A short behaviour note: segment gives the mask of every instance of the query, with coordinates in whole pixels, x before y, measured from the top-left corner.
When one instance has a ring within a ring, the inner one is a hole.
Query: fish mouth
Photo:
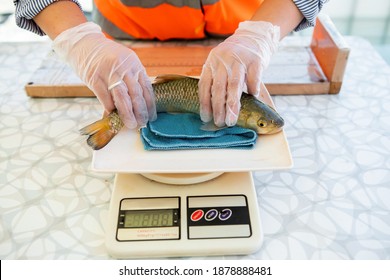
[[[274,121],[271,122],[274,124],[273,128],[266,134],[274,134],[279,132],[283,130],[284,124],[284,120],[285,119],[282,118],[278,119]]]
[[[264,130],[258,129],[257,132],[259,134],[268,135],[275,134],[281,131],[282,131],[283,127],[274,127],[274,128],[266,130]]]
[[[269,132],[268,134],[275,134],[283,130],[283,127],[278,127],[274,129]]]

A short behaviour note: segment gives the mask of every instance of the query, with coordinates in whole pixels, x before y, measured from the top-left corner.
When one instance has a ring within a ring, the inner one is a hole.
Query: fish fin
[[[110,142],[111,140],[117,133],[115,132],[111,129],[110,120],[109,116],[107,116],[102,119],[91,124],[86,126],[79,130],[82,135],[87,135],[89,136],[87,140],[88,145],[94,149],[94,150],[98,150],[102,148]]]
[[[156,77],[152,84],[159,84],[181,79],[190,78],[190,77],[182,75],[174,74],[163,74],[165,75],[160,75]]]
[[[100,130],[102,126],[101,121],[102,123],[103,119],[98,121],[97,121],[82,128],[79,131],[81,135],[91,135],[95,133]]]
[[[215,125],[213,121],[212,121],[205,123],[199,128],[204,131],[209,131],[213,132],[221,130],[225,128],[227,128],[227,126],[219,127]]]
[[[110,130],[100,130],[95,133],[89,136],[87,140],[88,145],[94,149],[95,150],[99,150],[108,144],[111,140],[116,134]]]

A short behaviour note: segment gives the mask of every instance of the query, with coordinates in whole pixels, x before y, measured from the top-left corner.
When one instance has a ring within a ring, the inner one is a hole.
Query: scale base
[[[262,244],[263,236],[255,190],[251,172],[238,172],[236,173],[225,173],[214,179],[194,184],[180,185],[165,184],[148,179],[138,174],[117,174],[110,206],[106,238],[106,245],[109,253],[112,257],[120,259],[129,258],[173,257],[196,256],[237,255],[250,254],[259,250]],[[173,217],[171,222],[164,221],[165,217]],[[154,221],[148,220],[150,216],[156,217]],[[143,221],[139,220],[134,225],[134,222],[142,216]]]

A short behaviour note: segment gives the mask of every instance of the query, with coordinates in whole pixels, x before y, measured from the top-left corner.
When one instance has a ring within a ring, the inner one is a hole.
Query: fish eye
[[[267,126],[267,122],[263,120],[259,120],[258,122],[258,126],[261,127],[266,127]]]

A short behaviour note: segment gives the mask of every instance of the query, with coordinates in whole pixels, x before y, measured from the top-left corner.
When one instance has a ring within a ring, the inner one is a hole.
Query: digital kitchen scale
[[[261,245],[263,236],[251,173],[246,171],[238,173],[224,173],[216,179],[203,183],[183,185],[168,185],[150,180],[138,174],[120,174],[116,175],[115,188],[111,200],[108,229],[106,243],[110,255],[116,258],[141,257],[158,257],[239,254],[246,254],[257,251]]]
[[[292,167],[292,159],[284,131],[271,135],[260,135],[254,148],[249,150],[239,149],[211,149],[164,151],[145,151],[138,131],[122,129],[105,148],[93,152],[92,169],[96,171],[117,173],[111,199],[106,230],[106,246],[110,255],[115,258],[136,258],[251,254],[259,250],[263,239],[263,234],[254,184],[251,171],[285,169]],[[262,99],[273,107],[272,100],[263,86]]]

